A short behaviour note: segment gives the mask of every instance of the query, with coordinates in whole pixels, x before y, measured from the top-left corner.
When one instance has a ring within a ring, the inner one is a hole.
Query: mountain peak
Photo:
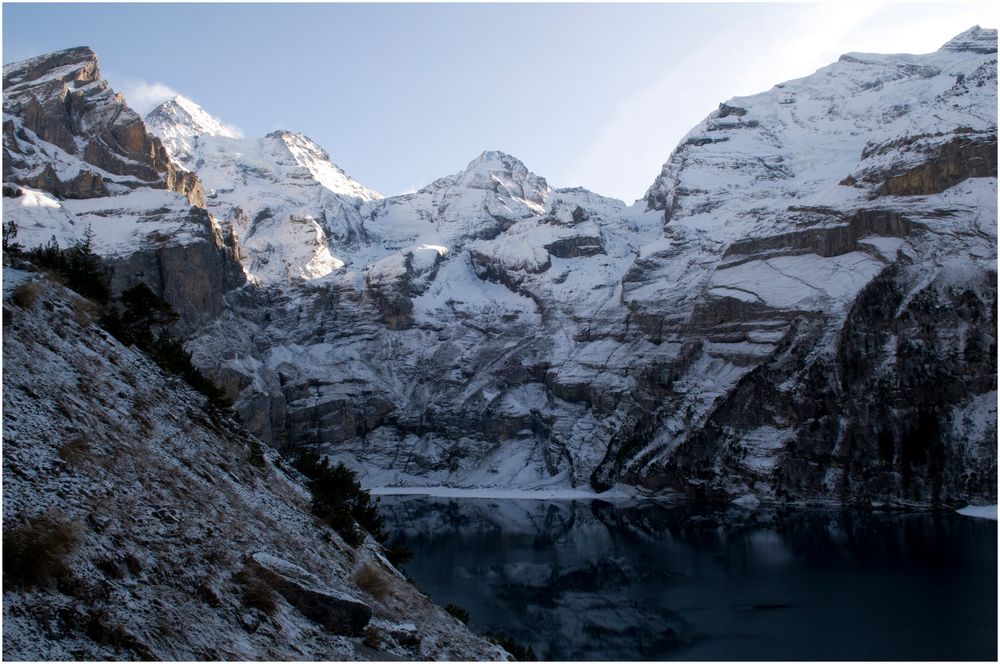
[[[83,46],[61,50],[3,66],[3,86],[6,94],[10,89],[27,83],[36,84],[59,79],[64,82],[77,81],[85,83],[101,80],[97,56],[91,48]]]
[[[491,190],[535,203],[541,204],[550,192],[550,188],[545,179],[533,173],[518,159],[506,153],[495,150],[488,150],[483,152],[469,163],[466,169],[454,176],[443,178],[429,185],[429,189],[437,189],[443,186],[460,186],[472,189]]]
[[[193,101],[181,95],[177,95],[154,109],[146,116],[146,123],[153,131],[162,137],[162,133],[173,133],[189,136],[206,135],[230,138],[241,138],[240,134],[210,114],[203,108]]]
[[[957,35],[942,46],[941,50],[957,52],[970,52],[984,54],[997,53],[997,29],[985,29],[977,25]]]
[[[367,200],[377,200],[382,198],[381,194],[364,186],[352,178],[341,168],[331,161],[329,154],[318,144],[303,133],[284,130],[277,130],[265,135],[269,139],[280,141],[298,164],[308,169],[314,179],[329,190],[337,194]]]
[[[512,172],[522,170],[527,171],[527,169],[521,161],[514,157],[501,151],[493,150],[486,150],[470,162],[463,173],[502,171]]]

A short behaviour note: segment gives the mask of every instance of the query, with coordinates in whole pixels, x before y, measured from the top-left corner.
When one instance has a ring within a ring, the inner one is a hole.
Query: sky
[[[333,161],[361,183],[388,196],[413,191],[442,176],[458,172],[484,150],[501,150],[517,157],[554,187],[580,186],[630,202],[642,196],[682,137],[724,100],[767,90],[779,82],[808,75],[848,51],[928,53],[971,26],[999,27],[1000,3],[882,3],[426,4],[16,4],[3,3],[3,63],[75,46],[91,46],[99,57],[102,74],[139,113],[177,93],[183,94],[246,136],[261,136],[278,128],[302,132],[326,149]]]

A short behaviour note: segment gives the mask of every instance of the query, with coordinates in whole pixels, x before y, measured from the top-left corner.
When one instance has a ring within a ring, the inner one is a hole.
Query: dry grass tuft
[[[244,606],[258,609],[271,616],[277,611],[278,605],[277,594],[267,583],[261,580],[249,567],[245,567],[235,575],[236,582],[240,585],[242,592],[242,601]]]
[[[368,647],[379,651],[383,646],[383,636],[381,630],[374,626],[369,626],[364,630],[363,643]]]
[[[42,515],[33,519],[25,526],[3,527],[3,573],[4,583],[7,587],[28,588],[45,585],[51,580],[56,580],[73,575],[66,561],[79,541],[79,526],[57,516]]]
[[[198,594],[200,599],[212,608],[218,608],[222,606],[222,601],[214,589],[207,583],[203,583],[198,588]]]
[[[20,284],[13,289],[12,296],[13,301],[20,307],[27,309],[33,306],[37,299],[41,291],[41,285],[36,281],[27,281]]]
[[[92,323],[100,318],[101,312],[99,305],[90,300],[80,297],[71,298],[72,314],[73,319],[80,327],[87,327]]]
[[[66,442],[58,449],[58,456],[71,465],[77,465],[82,461],[92,456],[92,452],[90,446],[83,436],[77,435]]]
[[[354,583],[362,590],[376,599],[381,600],[385,598],[389,592],[390,588],[390,584],[388,578],[375,564],[367,563],[354,574],[353,579]]]
[[[138,557],[131,553],[127,553],[124,558],[124,565],[133,576],[138,576],[142,571],[142,564]]]

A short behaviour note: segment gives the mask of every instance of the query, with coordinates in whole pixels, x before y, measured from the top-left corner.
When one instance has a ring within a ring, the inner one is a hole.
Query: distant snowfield
[[[971,505],[956,511],[963,515],[972,517],[990,519],[995,521],[998,520],[998,505],[973,506]]]

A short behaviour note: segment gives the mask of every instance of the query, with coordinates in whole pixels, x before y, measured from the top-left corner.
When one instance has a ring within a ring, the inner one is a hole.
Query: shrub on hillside
[[[389,581],[376,565],[369,563],[363,566],[353,577],[355,584],[362,590],[376,599],[380,600],[384,599],[390,589]]]
[[[12,292],[12,298],[15,303],[22,308],[27,309],[31,308],[34,304],[38,296],[41,291],[41,287],[37,281],[26,281],[15,287]]]
[[[241,589],[242,602],[245,607],[258,609],[269,615],[273,615],[278,609],[278,598],[276,593],[266,582],[261,579],[248,567],[244,567],[235,576],[235,580]]]
[[[501,630],[496,630],[486,634],[488,639],[502,647],[513,656],[515,661],[538,661],[537,657],[533,650],[530,646],[526,647],[518,643],[508,634]]]
[[[28,588],[42,586],[48,582],[72,575],[66,559],[78,543],[78,529],[73,523],[57,518],[44,515],[30,520],[27,525],[3,527],[3,579],[6,588]]]
[[[232,402],[226,398],[222,390],[198,370],[191,361],[191,354],[184,350],[181,341],[171,335],[168,328],[178,317],[170,305],[143,283],[122,292],[118,302],[108,306],[101,320],[102,326],[122,343],[135,346],[143,350],[165,371],[182,377],[189,385],[209,398],[214,405],[223,409],[231,407]]]
[[[470,620],[470,616],[467,610],[455,604],[448,604],[445,608],[446,612],[447,612],[460,621],[465,624],[468,624]]]

